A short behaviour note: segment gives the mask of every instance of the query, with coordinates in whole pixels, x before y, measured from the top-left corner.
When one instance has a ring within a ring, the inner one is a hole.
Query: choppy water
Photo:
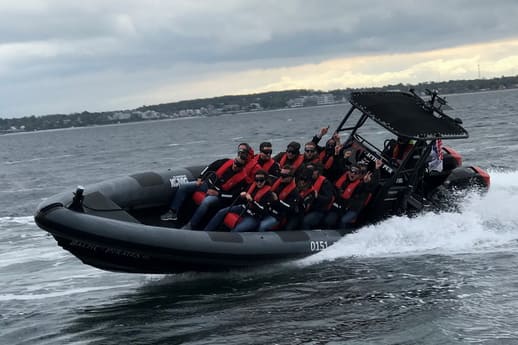
[[[461,213],[424,214],[412,219],[397,217],[363,229],[324,251],[301,261],[248,271],[211,274],[191,273],[165,276],[109,273],[86,266],[56,245],[55,241],[34,225],[32,214],[37,204],[46,197],[66,189],[136,172],[206,162],[232,154],[240,141],[248,141],[256,147],[263,140],[271,140],[277,153],[291,140],[306,141],[323,125],[336,126],[347,107],[338,106],[99,127],[0,136],[0,344],[472,344],[518,344],[518,170],[518,140],[515,133],[518,120],[518,89],[510,91],[448,96],[449,101],[471,135],[470,139],[449,143],[463,154],[465,164],[477,164],[491,172],[492,184],[490,192],[484,197],[472,196],[464,202]]]

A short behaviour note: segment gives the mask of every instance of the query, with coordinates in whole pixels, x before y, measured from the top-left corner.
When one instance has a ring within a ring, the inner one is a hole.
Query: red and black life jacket
[[[277,191],[281,184],[282,183],[281,178],[278,178],[274,183],[271,188],[272,191],[278,193],[278,196],[280,200],[285,200],[290,193],[296,188],[296,184],[294,180],[292,178],[292,181],[285,186],[280,192]]]
[[[307,196],[312,192],[317,192],[317,194],[320,193],[320,188],[321,190],[322,186],[326,179],[324,176],[319,176],[312,186],[306,190],[300,192],[300,195],[303,199]],[[326,209],[330,209],[332,206],[334,201],[334,197],[332,197],[330,202],[329,203],[326,207]]]
[[[319,155],[320,162],[323,164],[325,170],[329,170],[332,166],[334,161],[334,157],[333,155],[327,156],[327,160],[326,157],[326,152],[324,149]]]
[[[291,164],[293,171],[297,170],[302,164],[304,160],[304,156],[300,154],[298,156],[292,164]],[[284,153],[279,161],[281,168],[287,163],[287,153]]]
[[[271,158],[262,164],[259,163],[260,159],[259,155],[257,155],[250,161],[246,168],[248,177],[253,179],[253,177],[257,171],[261,169],[266,171],[268,173],[272,166],[276,163],[274,159]]]
[[[403,144],[401,143],[396,143],[396,144],[393,151],[392,158],[395,159],[403,161],[412,149],[413,149],[414,145],[410,143]]]
[[[221,189],[224,191],[228,191],[230,190],[246,178],[246,174],[243,169],[242,171],[236,173],[224,183],[222,184]],[[224,174],[229,170],[227,169],[232,169],[232,167],[234,160],[232,159],[228,159],[215,173],[219,180],[220,179],[221,179]]]
[[[252,196],[254,201],[258,203],[260,203],[260,202],[265,195],[271,190],[271,186],[266,185],[262,188],[256,190],[257,184],[254,182],[249,188],[247,192],[249,194]]]
[[[338,189],[339,190],[343,190],[340,195],[342,199],[346,200],[350,199],[350,198],[354,192],[354,191],[361,182],[363,180],[360,178],[356,179],[355,181],[348,180],[349,175],[349,172],[345,172],[336,182],[335,185]],[[344,184],[348,181],[349,181],[348,184],[347,184],[344,189]]]

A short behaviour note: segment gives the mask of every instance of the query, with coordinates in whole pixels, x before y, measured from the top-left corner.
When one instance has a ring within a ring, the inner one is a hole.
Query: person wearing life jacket
[[[334,190],[331,182],[323,176],[321,174],[321,165],[312,163],[307,165],[301,173],[298,183],[299,191],[302,201],[302,205],[304,214],[301,221],[300,228],[304,230],[314,229],[318,227],[332,205],[334,194]]]
[[[271,158],[272,152],[272,144],[269,142],[262,142],[259,147],[259,153],[254,156],[245,168],[248,178],[248,182],[252,183],[256,172],[259,170],[265,170],[268,174],[268,182],[270,183],[278,177],[280,172],[280,165],[275,160]]]
[[[324,223],[327,228],[336,228],[345,229],[350,228],[355,221],[361,210],[365,207],[378,184],[379,180],[379,169],[382,164],[382,160],[377,160],[374,164],[374,168],[371,172],[364,165],[353,165],[350,170],[346,171],[335,183],[336,192],[336,200],[333,204],[332,208],[325,218]]]
[[[335,151],[336,147],[340,145],[340,139],[339,134],[335,132],[331,138],[327,140],[325,146],[320,146],[318,145],[323,136],[328,133],[329,127],[323,127],[318,134],[312,137],[312,142],[316,145],[316,149],[318,154],[319,160],[323,167],[322,175],[331,180],[331,181],[335,181],[341,174],[340,169],[338,169],[339,164],[337,164],[337,160],[340,159],[340,151]]]
[[[240,198],[241,204],[229,206],[218,211],[205,227],[204,230],[209,231],[215,231],[222,225],[225,219],[229,214],[233,214],[237,218],[231,232],[243,232],[254,231],[258,229],[263,221],[270,222],[273,217],[268,213],[268,209],[273,200],[273,194],[270,187],[267,182],[268,173],[264,170],[258,170],[254,177],[254,182],[247,190],[240,193]]]
[[[253,148],[247,143],[240,143],[238,146],[237,155],[242,159],[246,161],[246,163],[249,163],[254,156],[255,154]]]
[[[233,200],[247,187],[246,176],[243,170],[246,162],[239,156],[234,159],[222,159],[215,161],[204,169],[196,181],[183,184],[178,188],[170,206],[170,211],[161,217],[162,220],[177,220],[177,213],[187,198],[197,191],[206,193],[190,220],[190,224],[186,227],[193,229],[200,229],[205,216],[211,208],[221,206],[228,204]],[[212,181],[204,178],[212,173]]]
[[[292,167],[293,171],[296,172],[302,165],[304,159],[304,155],[300,154],[300,149],[301,145],[297,142],[293,141],[288,144],[285,152],[281,152],[276,155],[273,159],[278,162],[281,168],[288,164]]]
[[[385,144],[385,148],[383,152],[384,155],[391,159],[399,165],[403,162],[414,147],[415,141],[403,136],[398,136],[397,140],[391,139]]]
[[[320,163],[320,158],[317,150],[317,146],[314,142],[310,141],[305,144],[303,158],[304,156],[303,162],[303,166],[307,166],[311,164],[315,164]]]
[[[285,165],[280,172],[280,177],[273,183],[272,188],[273,196],[274,200],[270,208],[270,214],[274,217],[275,221],[270,224],[265,223],[266,230],[271,229],[278,226],[282,226],[288,223],[288,219],[295,217],[299,212],[300,197],[294,178],[294,173],[292,167],[289,165]]]

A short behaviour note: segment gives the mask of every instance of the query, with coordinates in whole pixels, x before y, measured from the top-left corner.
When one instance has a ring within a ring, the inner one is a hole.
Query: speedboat
[[[84,263],[107,271],[164,274],[191,271],[222,271],[266,265],[307,257],[334,244],[351,231],[343,229],[326,229],[286,231],[281,228],[275,231],[238,233],[225,231],[210,232],[182,229],[196,205],[193,201],[182,210],[177,221],[162,221],[160,215],[166,211],[180,184],[195,180],[205,166],[194,166],[169,170],[141,172],[64,192],[48,198],[38,206],[35,215],[36,224],[52,235],[60,246],[74,255]],[[469,133],[462,127],[462,122],[445,114],[446,101],[434,92],[425,99],[412,92],[353,92],[349,98],[351,106],[337,127],[336,132],[347,136],[346,144],[353,151],[352,158],[356,160],[382,160],[379,184],[357,221],[357,229],[394,215],[412,214],[451,206],[453,196],[459,191],[475,189],[486,192],[490,184],[490,176],[480,167],[463,165],[461,155],[447,146],[442,147],[443,171],[431,174],[427,168],[430,153],[437,140],[453,140],[467,138]],[[404,159],[397,161],[386,155],[388,142],[377,134],[380,127],[393,136],[406,138],[412,141],[412,146]]]

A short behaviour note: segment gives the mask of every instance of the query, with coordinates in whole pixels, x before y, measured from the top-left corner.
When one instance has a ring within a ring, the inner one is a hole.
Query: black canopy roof
[[[468,138],[468,132],[456,121],[439,110],[430,106],[430,104],[419,97],[411,93],[401,92],[353,92],[350,96],[349,102],[379,124],[398,136],[402,136],[417,140],[432,140],[437,138],[450,139]]]

